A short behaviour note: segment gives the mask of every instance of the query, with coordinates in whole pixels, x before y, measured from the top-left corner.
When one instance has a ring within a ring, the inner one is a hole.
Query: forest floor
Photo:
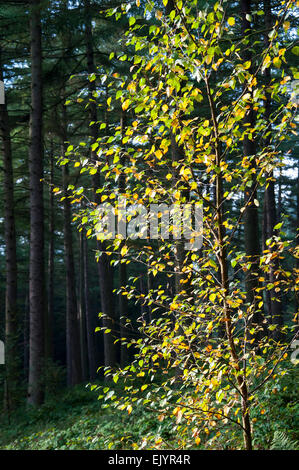
[[[19,407],[16,411],[9,416],[5,413],[0,414],[0,450],[92,450],[119,449],[134,450],[143,447],[147,449],[158,448],[149,445],[150,441],[146,436],[152,435],[152,443],[159,441],[161,448],[177,448],[177,435],[174,429],[173,420],[166,418],[161,422],[158,418],[156,413],[152,414],[144,410],[142,406],[134,406],[130,415],[126,412],[102,407],[98,397],[99,392],[82,385],[71,389],[62,389],[58,392],[54,391],[40,408],[30,409],[24,405]],[[299,370],[297,365],[284,376],[260,391],[256,405],[251,409],[251,416],[254,429],[254,449],[299,449],[299,402],[298,398]],[[202,449],[222,449],[226,448],[237,449],[242,448],[242,441],[232,428],[228,444],[229,435],[225,434],[222,442],[214,443],[208,442],[208,438],[198,446],[194,444],[192,437],[187,448]],[[116,388],[122,386],[118,383]]]
[[[79,386],[74,389],[60,392],[56,397],[51,397],[38,409],[29,409],[25,407],[21,407],[16,411],[9,418],[7,414],[0,416],[0,450],[68,450],[125,449],[134,449],[134,443],[139,442],[150,431],[160,433],[161,423],[157,420],[156,424],[141,408],[135,410],[131,415],[116,410],[102,409],[97,397],[97,392],[92,392],[84,386]],[[170,424],[163,423],[163,433],[170,438],[167,428],[171,429]]]

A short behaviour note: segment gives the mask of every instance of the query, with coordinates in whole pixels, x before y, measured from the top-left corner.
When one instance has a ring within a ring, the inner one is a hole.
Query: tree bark
[[[79,281],[78,310],[79,314],[80,336],[81,365],[82,367],[82,379],[84,382],[88,380],[89,376],[87,345],[87,336],[86,313],[85,307],[84,282],[84,251],[83,242],[84,244],[83,235],[82,231],[78,233],[79,241],[79,266],[80,264],[79,273]]]
[[[265,233],[265,242],[276,234],[274,228],[277,222],[274,175],[272,170],[268,175],[267,180],[267,185],[265,191],[264,213]],[[273,333],[273,337],[278,340],[282,339],[281,328],[283,325],[282,304],[280,294],[275,292],[275,287],[269,291],[267,291],[268,305],[268,311],[270,315],[271,323],[277,326]],[[268,47],[269,43],[268,33],[272,26],[271,0],[264,0],[264,13],[266,34],[265,35],[265,47]],[[275,273],[279,268],[278,258],[275,258],[271,263],[270,270],[268,276],[269,283],[274,285],[277,280]],[[265,93],[265,118],[268,120],[270,129],[271,113],[271,93],[266,90]],[[266,87],[271,85],[271,72],[270,68],[265,69]],[[264,249],[276,250],[275,245],[267,247],[265,243]],[[270,146],[270,134],[266,139],[265,146]]]
[[[113,290],[113,272],[109,258],[105,252],[106,248],[105,242],[99,242],[97,247],[100,254],[98,261],[98,268],[100,289],[101,307],[104,316],[102,320],[102,324],[103,328],[111,330],[114,335],[116,334],[116,321],[114,305]],[[87,66],[89,74],[95,73],[96,69],[94,59],[92,25],[90,13],[90,0],[84,0],[85,12],[85,30],[86,44]],[[104,334],[104,363],[105,367],[113,367],[117,361],[117,347],[114,343],[113,335],[111,334]],[[95,81],[89,82],[89,94],[90,100],[89,105],[90,117],[90,121],[96,123],[90,127],[92,140],[95,143],[98,137],[97,110],[97,106],[93,96],[95,89]],[[96,191],[100,185],[99,177],[97,174],[93,176],[94,201],[98,204],[99,200]],[[94,163],[97,159],[97,153],[91,150],[91,159]]]
[[[119,313],[121,346],[120,347],[120,361],[121,367],[125,367],[128,362],[128,349],[126,345],[126,336],[127,334],[125,326],[127,313],[128,313],[128,301],[126,296],[122,295],[122,292],[120,292],[119,297]],[[119,273],[119,284],[120,288],[126,286],[127,282],[127,268],[126,263],[122,263],[122,258],[120,254]],[[119,176],[119,186],[118,184],[119,195],[123,195],[125,193],[126,179],[125,174],[123,170]],[[125,133],[126,123],[126,117],[124,112],[122,110],[121,117],[121,121],[122,137]],[[122,169],[125,165],[125,157],[121,155],[120,162]],[[124,242],[120,246],[120,251],[124,243]]]
[[[43,153],[42,130],[42,57],[41,34],[41,21],[40,16],[41,4],[40,0],[32,0],[30,27],[31,43],[31,105],[30,128],[29,165],[30,195],[30,246],[29,291],[30,327],[29,352],[29,370],[28,403],[32,405],[38,405],[43,402],[44,394],[42,379],[44,356],[44,261],[44,225],[43,184]]]
[[[50,151],[49,155],[50,163],[50,170],[49,193],[49,226],[48,224],[49,231],[48,238],[49,236],[48,253],[48,304],[46,320],[45,331],[45,351],[46,359],[50,359],[53,358],[53,330],[52,332],[54,309],[54,232],[55,228],[54,207],[54,195],[53,191],[54,179],[54,147],[53,139],[51,139],[50,146]]]
[[[95,323],[92,314],[90,304],[90,297],[89,293],[90,285],[89,287],[88,252],[88,242],[84,236],[83,241],[83,271],[84,277],[84,294],[85,312],[86,318],[87,340],[88,361],[89,365],[89,376],[90,380],[95,380],[96,376],[97,368],[97,362],[96,364],[97,357],[95,343]]]
[[[250,187],[246,187],[244,196],[246,208],[244,212],[244,233],[245,251],[247,259],[251,267],[247,270],[245,278],[245,285],[247,296],[247,302],[252,308],[252,312],[251,322],[256,328],[256,338],[260,337],[259,325],[262,325],[262,317],[261,313],[257,311],[256,290],[259,285],[258,277],[260,252],[259,235],[259,227],[258,208],[256,204],[257,199],[256,180],[255,173],[253,173]],[[242,23],[244,39],[251,31],[251,24],[249,19],[251,14],[251,0],[241,0]],[[255,141],[246,134],[243,143],[243,154],[250,159],[250,169],[254,170],[256,166],[255,158],[256,152],[256,146]],[[254,129],[255,121],[255,113],[251,104],[246,114],[244,120],[244,125]],[[243,55],[243,61],[252,61],[252,54],[248,46]]]
[[[233,367],[237,374],[237,378],[238,388],[241,398],[242,421],[244,445],[246,450],[252,450],[252,434],[250,417],[249,412],[249,396],[246,376],[240,367],[240,359],[235,345],[231,317],[231,313],[227,298],[230,292],[230,288],[228,272],[228,262],[225,238],[225,227],[223,224],[223,178],[222,171],[218,171],[216,178],[216,209],[217,231],[217,244],[219,247],[217,256],[220,268],[220,274],[221,284],[223,291],[223,321],[225,325],[225,331],[230,351],[230,355],[233,363]],[[212,96],[208,76],[205,81],[214,131],[216,165],[220,170],[222,161],[221,150],[217,120],[215,103]]]
[[[6,102],[0,105],[0,130],[3,143],[3,161],[4,177],[3,181],[4,191],[5,258],[6,266],[5,307],[5,352],[6,374],[6,385],[7,395],[5,401],[10,410],[15,406],[15,396],[19,377],[18,370],[19,361],[17,351],[18,328],[17,323],[17,264],[16,241],[15,216],[14,209],[14,181],[11,142],[7,107]],[[3,81],[3,75],[1,57],[1,49],[0,51],[0,80]]]
[[[63,166],[63,186],[64,198],[63,202],[64,210],[64,245],[66,272],[66,335],[67,357],[67,381],[69,386],[75,385],[81,382],[82,378],[80,343],[79,322],[77,306],[75,268],[74,264],[73,245],[71,219],[71,208],[70,201],[67,189],[69,182],[69,169],[67,164]],[[67,132],[66,108],[63,104],[62,117],[62,155],[64,155],[66,150]]]

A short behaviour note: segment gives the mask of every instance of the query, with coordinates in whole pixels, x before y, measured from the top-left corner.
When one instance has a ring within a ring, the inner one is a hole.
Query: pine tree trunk
[[[275,232],[274,228],[277,222],[274,177],[272,170],[267,176],[267,186],[265,190],[264,216],[265,230],[265,241],[275,235]],[[268,304],[268,310],[270,314],[271,323],[277,326],[273,333],[273,337],[278,340],[282,339],[281,328],[283,326],[282,303],[279,293],[275,292],[275,287],[267,292]],[[272,26],[271,0],[264,0],[264,9],[265,27],[266,31],[265,36],[265,47],[269,47],[269,31]],[[275,284],[277,280],[275,274],[279,267],[278,258],[275,258],[272,262],[268,278],[270,284]],[[270,127],[271,115],[271,95],[266,89],[265,96],[265,117],[268,121]],[[270,68],[265,69],[266,85],[270,86],[271,80],[271,72]],[[264,249],[276,250],[275,245],[270,247],[265,245]],[[265,146],[270,145],[270,134],[266,139]]]
[[[119,297],[119,310],[120,332],[121,343],[120,352],[120,361],[121,367],[125,367],[128,362],[128,350],[125,339],[127,334],[125,326],[128,309],[128,304],[127,297],[120,292]],[[122,257],[120,254],[119,273],[119,284],[120,288],[127,286],[127,268],[126,263],[122,263]],[[118,185],[119,195],[123,195],[125,193],[126,177],[123,171],[119,176],[119,183]],[[124,112],[122,110],[121,117],[121,126],[122,134],[124,137],[126,125],[126,117]],[[125,166],[125,160],[124,156],[121,156],[120,163],[123,169]],[[120,251],[124,243],[124,242],[120,246]]]
[[[81,357],[82,375],[82,379],[84,382],[88,380],[89,376],[88,365],[87,340],[87,336],[86,313],[85,306],[84,283],[84,263],[83,232],[79,232],[78,236],[79,238],[79,267],[80,265],[79,274],[79,284],[78,307],[79,316],[80,332],[80,345]]]
[[[89,376],[90,380],[95,380],[96,376],[97,366],[97,362],[96,364],[97,357],[95,345],[95,323],[92,314],[90,304],[90,297],[89,293],[90,285],[89,287],[88,252],[88,242],[84,236],[83,241],[83,257],[84,291],[84,298],[86,319],[87,339],[88,362],[89,364]]]
[[[67,164],[63,166],[63,184],[64,198],[63,202],[64,210],[64,244],[66,275],[66,336],[67,358],[67,380],[69,387],[81,383],[82,377],[79,322],[77,306],[76,289],[75,268],[74,264],[73,245],[71,219],[71,208],[70,201],[67,189],[69,184],[69,169]],[[63,134],[62,145],[62,155],[64,155],[66,148],[65,144],[67,139],[66,130],[66,108],[63,104],[62,129]]]
[[[42,180],[43,176],[43,154],[42,131],[42,59],[41,36],[41,23],[40,16],[41,2],[37,0],[32,0],[31,19],[30,23],[31,45],[31,106],[30,129],[29,166],[30,194],[30,251],[29,296],[30,324],[29,353],[29,369],[28,404],[37,405],[43,403],[44,393],[42,379],[44,356],[44,261],[44,225],[43,186]]]
[[[257,312],[257,305],[255,292],[259,285],[258,277],[260,252],[259,237],[259,227],[258,208],[256,204],[257,198],[256,182],[255,173],[253,173],[250,187],[246,187],[244,196],[246,208],[244,212],[244,233],[245,251],[247,259],[251,267],[247,270],[245,280],[245,286],[247,294],[247,302],[252,308],[252,316],[251,323],[257,327],[262,324],[262,317],[260,312]],[[246,37],[251,31],[251,25],[250,21],[251,13],[251,0],[241,0],[243,36]],[[255,141],[246,134],[244,138],[243,147],[243,154],[250,159],[250,169],[254,170],[256,165],[255,161],[256,149]],[[251,105],[244,119],[244,125],[254,129],[255,117],[253,107]],[[252,61],[252,53],[248,47],[243,54],[243,61]],[[259,337],[261,333],[257,330],[256,337]]]
[[[5,352],[6,374],[6,385],[7,395],[5,401],[11,410],[15,404],[15,394],[19,377],[18,370],[17,335],[17,265],[16,242],[15,217],[14,208],[14,185],[12,155],[8,115],[6,103],[0,105],[0,130],[3,143],[3,162],[4,176],[3,180],[4,198],[5,252],[6,265],[5,310]],[[0,52],[0,80],[3,80],[3,76],[1,58],[1,50]]]
[[[101,253],[98,259],[98,267],[101,302],[101,308],[104,315],[102,322],[103,328],[112,330],[112,334],[104,334],[104,365],[107,367],[114,366],[117,361],[117,345],[114,344],[114,339],[112,335],[116,335],[116,321],[114,305],[113,290],[113,271],[111,267],[109,258],[105,252],[106,246],[104,242],[99,242],[97,247],[99,252]],[[88,73],[91,74],[96,72],[94,60],[93,44],[92,25],[90,13],[90,0],[84,0],[85,12],[85,26],[86,48]],[[95,81],[89,82],[89,91],[90,101],[89,105],[90,117],[90,121],[97,123],[97,106],[92,95],[95,90]],[[93,179],[94,199],[97,204],[98,200],[96,191],[100,186],[99,175],[94,175]],[[91,131],[92,141],[95,142],[98,137],[98,128],[96,123],[90,127]],[[96,152],[91,151],[91,160],[95,162],[97,158]]]
[[[55,228],[54,209],[54,195],[53,191],[54,179],[54,159],[53,138],[50,144],[50,152],[49,156],[50,160],[50,170],[49,193],[49,232],[48,236],[49,240],[48,249],[48,304],[46,321],[45,330],[45,337],[46,359],[53,358],[53,330],[52,332],[54,309],[54,232]]]

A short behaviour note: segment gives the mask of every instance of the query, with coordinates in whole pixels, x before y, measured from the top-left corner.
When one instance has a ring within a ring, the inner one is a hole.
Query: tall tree
[[[67,188],[69,184],[69,169],[67,164],[63,166],[63,187],[64,197],[63,201],[64,213],[64,243],[66,274],[66,336],[67,358],[67,377],[68,385],[75,385],[81,382],[82,378],[79,323],[76,292],[76,284],[74,260],[73,247],[71,220],[71,212],[70,201]],[[62,155],[66,154],[67,128],[67,124],[66,107],[63,103],[62,110],[62,121],[61,125],[62,139]],[[64,89],[62,94],[64,97]]]
[[[31,7],[30,29],[31,47],[31,103],[30,126],[29,163],[30,193],[30,261],[29,288],[30,322],[29,357],[29,369],[28,402],[33,405],[38,405],[42,403],[44,395],[42,381],[41,382],[44,354],[44,317],[45,313],[44,296],[44,215],[43,192],[43,152],[42,129],[43,116],[42,107],[42,43],[41,20],[41,0],[31,0]]]
[[[83,288],[86,322],[87,349],[88,355],[89,376],[90,380],[94,380],[96,378],[97,364],[97,357],[95,343],[95,324],[91,309],[90,302],[90,291],[89,276],[88,253],[88,242],[84,237],[82,241],[83,245],[83,270],[84,284]]]
[[[264,242],[274,236],[275,232],[274,228],[277,222],[277,217],[275,193],[275,186],[274,173],[273,170],[269,172],[265,192],[264,199]],[[282,305],[279,295],[274,288],[267,292],[268,306],[268,312],[271,322],[278,326],[274,331],[274,337],[277,339],[281,339],[281,332],[279,327],[283,326]],[[269,67],[265,69],[265,118],[271,131],[271,68]],[[264,40],[265,48],[269,48],[269,32],[271,29],[272,23],[271,0],[264,0],[265,35]],[[274,286],[276,281],[274,273],[279,269],[278,259],[277,257],[271,266],[268,276],[268,281]],[[269,131],[265,141],[266,146],[270,146],[270,133]],[[277,247],[272,243],[270,250],[275,251]],[[264,249],[268,248],[265,244]]]
[[[49,160],[49,208],[48,207],[49,214],[48,235],[49,239],[48,246],[48,302],[47,315],[45,329],[45,352],[46,358],[53,358],[53,343],[52,332],[54,308],[54,261],[55,257],[54,244],[54,232],[55,228],[54,207],[54,195],[53,191],[54,179],[54,147],[53,136],[50,141]]]
[[[256,143],[254,138],[250,134],[254,128],[255,124],[255,115],[252,104],[250,104],[244,118],[244,125],[248,130],[245,134],[243,144],[243,153],[244,157],[249,159],[250,165],[250,170],[252,171],[251,184],[246,187],[245,192],[245,202],[246,208],[244,214],[244,233],[245,251],[250,267],[246,274],[245,283],[247,295],[247,301],[250,305],[252,316],[252,322],[256,324],[261,324],[261,316],[257,311],[256,297],[254,293],[259,284],[258,275],[260,251],[259,232],[259,225],[255,169],[256,165]],[[252,60],[252,50],[250,46],[250,35],[252,31],[251,23],[252,13],[252,7],[251,0],[241,0],[240,2],[242,17],[242,32],[248,46],[243,49],[243,61],[250,63],[249,72],[253,73]],[[248,84],[246,81],[245,85],[248,89]]]
[[[105,242],[98,242],[98,249],[100,254],[98,260],[98,267],[101,301],[101,309],[104,314],[103,321],[103,327],[112,330],[114,334],[116,330],[116,323],[113,293],[113,272],[109,258],[106,253]],[[86,44],[87,66],[88,75],[96,73],[96,68],[94,59],[93,38],[91,15],[91,6],[89,0],[84,0],[85,14],[85,32]],[[98,135],[98,120],[97,105],[94,98],[95,86],[95,81],[89,81],[89,105],[90,119],[93,124],[91,127],[91,137],[93,142],[96,142]],[[117,358],[117,347],[111,334],[104,334],[104,363],[107,367],[115,365]],[[94,202],[99,203],[97,192],[101,183],[97,173],[93,178]],[[92,161],[97,161],[97,156],[96,151],[91,151],[91,157]]]
[[[17,381],[17,366],[18,362],[17,347],[17,268],[16,238],[14,200],[14,183],[11,142],[9,123],[9,119],[6,102],[4,97],[4,103],[0,105],[0,130],[3,143],[3,158],[4,180],[4,208],[5,230],[6,264],[5,326],[6,360],[6,405],[10,408],[14,405],[14,401]],[[1,48],[0,50],[0,79],[3,83],[3,72],[1,60]]]

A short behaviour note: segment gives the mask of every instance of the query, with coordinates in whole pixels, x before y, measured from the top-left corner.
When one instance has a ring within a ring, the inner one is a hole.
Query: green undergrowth
[[[161,422],[156,415],[147,411],[141,406],[134,406],[131,415],[126,412],[108,408],[103,409],[96,390],[92,391],[87,387],[82,385],[69,390],[63,390],[47,399],[44,405],[37,409],[30,409],[24,406],[19,407],[9,418],[7,414],[2,413],[0,417],[0,450],[67,450],[132,449],[176,448],[178,436],[173,430],[173,421],[167,417]],[[298,366],[287,372],[285,376],[269,384],[259,392],[258,407],[252,407],[251,416],[253,421],[254,441],[254,449],[299,449],[299,433]],[[242,449],[242,441],[235,438],[233,428],[230,436],[226,434],[211,447],[217,449]],[[203,433],[200,444],[196,446],[190,434],[190,439],[193,443],[186,448],[211,449]],[[118,383],[117,388],[121,391],[122,384]]]
[[[10,418],[9,424],[7,414],[0,416],[0,449],[15,450],[80,450],[113,449],[131,449],[136,448],[136,443],[141,442],[143,437],[150,432],[170,439],[171,423],[160,423],[158,420],[154,421],[141,407],[136,409],[130,414],[116,410],[102,409],[96,392],[92,392],[82,385],[71,390],[62,392],[58,395],[47,400],[45,404],[38,409],[30,409],[21,406]]]

